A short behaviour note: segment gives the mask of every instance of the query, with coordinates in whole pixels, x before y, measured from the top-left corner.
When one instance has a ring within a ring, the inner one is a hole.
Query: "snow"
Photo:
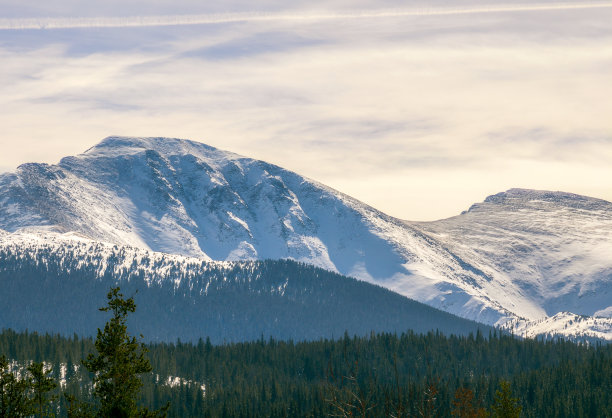
[[[514,327],[526,336],[536,331],[596,333],[607,336],[612,326],[602,319],[583,320],[578,328],[558,313],[569,312],[587,317],[612,316],[612,203],[568,193],[513,189],[490,197],[456,217],[434,222],[409,222],[395,219],[331,188],[265,162],[250,159],[195,142],[177,139],[109,137],[83,154],[62,159],[58,165],[25,164],[16,173],[0,175],[0,246],[68,246],[88,259],[98,252],[103,258],[124,248],[124,269],[131,269],[135,259],[141,269],[170,269],[169,265],[204,265],[208,261],[230,261],[291,258],[374,283],[446,311],[485,323]],[[160,265],[145,260],[160,260]]]
[[[66,386],[67,382],[67,364],[65,363],[61,363],[60,365],[59,376],[59,380],[60,386],[63,390]]]
[[[593,316],[598,317],[605,317],[612,318],[612,306],[610,306],[608,307],[594,312]]]
[[[530,322],[547,319],[544,324],[551,324],[550,318],[563,311],[589,316],[605,316],[612,304],[612,203],[600,200],[566,193],[514,189],[488,198],[482,203],[474,206],[466,213],[450,219],[419,225],[423,230],[442,243],[457,256],[487,273],[488,280],[482,280],[478,283],[509,310]]]
[[[503,328],[511,331],[516,335],[524,337],[533,337],[540,336],[553,337],[562,336],[574,339],[580,339],[586,336],[604,340],[612,340],[612,319],[577,315],[570,312],[560,312],[552,316],[533,321],[521,320],[513,320],[506,323]]]
[[[0,233],[0,250],[13,254],[20,254],[21,258],[28,258],[48,263],[47,257],[65,259],[69,258],[79,260],[79,266],[85,265],[94,267],[98,279],[109,273],[120,275],[124,273],[141,274],[150,285],[154,281],[160,282],[173,279],[175,286],[180,286],[180,276],[185,280],[189,280],[197,276],[202,272],[213,266],[229,270],[235,267],[236,262],[223,262],[209,261],[202,258],[188,257],[179,255],[156,252],[135,247],[121,246],[111,243],[105,243],[79,237],[76,240],[73,234],[60,234],[52,232],[43,234],[18,232],[12,234]],[[113,263],[109,263],[109,259],[113,259]]]
[[[197,382],[180,377],[176,376],[167,376],[165,380],[162,380],[162,384],[169,387],[173,388],[181,386],[190,386],[197,385],[201,391],[203,396],[207,395],[206,394],[206,385],[202,383]],[[159,375],[155,375],[155,380],[157,384],[161,380]]]

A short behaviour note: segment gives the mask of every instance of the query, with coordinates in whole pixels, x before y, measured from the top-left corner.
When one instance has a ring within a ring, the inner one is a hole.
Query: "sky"
[[[260,1],[76,1],[0,0],[0,172],[13,171],[24,162],[57,163],[63,156],[79,154],[109,135],[176,137],[190,139],[278,165],[324,183],[396,217],[409,220],[434,220],[456,215],[487,196],[515,187],[572,192],[612,200],[612,2],[520,2],[481,0],[411,2],[394,0]]]

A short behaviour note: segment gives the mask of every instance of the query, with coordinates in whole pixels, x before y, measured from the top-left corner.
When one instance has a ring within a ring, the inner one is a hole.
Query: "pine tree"
[[[82,363],[93,375],[94,395],[100,402],[97,416],[106,417],[128,418],[140,416],[144,417],[165,416],[167,407],[159,411],[150,412],[145,408],[137,406],[136,398],[142,385],[140,374],[152,372],[152,367],[146,355],[147,350],[143,343],[138,341],[127,333],[127,317],[129,313],[135,312],[136,306],[132,297],[125,300],[118,286],[110,290],[107,296],[108,306],[99,309],[104,312],[112,312],[113,316],[105,325],[104,330],[98,329],[95,345],[97,355],[91,354]]]
[[[7,418],[22,417],[30,415],[32,408],[32,403],[28,396],[28,392],[30,385],[28,378],[18,379],[9,369],[9,362],[3,354],[0,358],[0,418]]]
[[[492,411],[491,418],[519,418],[522,408],[519,404],[518,398],[512,398],[512,395],[509,382],[504,380],[500,381],[500,390],[496,391],[495,401],[492,407]]]
[[[53,415],[44,410],[50,407],[50,402],[56,398],[55,396],[48,396],[48,393],[58,386],[53,377],[49,376],[52,372],[52,369],[44,370],[44,363],[38,363],[34,362],[28,366],[27,370],[29,371],[32,377],[31,380],[31,387],[33,394],[33,401],[35,405],[35,409],[40,417]]]

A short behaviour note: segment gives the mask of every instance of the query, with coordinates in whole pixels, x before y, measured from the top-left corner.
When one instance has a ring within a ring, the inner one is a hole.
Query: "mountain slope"
[[[421,224],[422,229],[442,243],[455,254],[469,260],[476,267],[486,270],[514,298],[526,297],[532,302],[533,316],[552,315],[562,310],[567,310],[586,315],[605,315],[608,304],[612,303],[612,203],[596,199],[566,193],[513,189],[506,192],[491,196],[462,215],[442,221]]]
[[[28,164],[20,166],[16,173],[0,175],[0,228],[6,231],[5,242],[24,231],[44,237],[52,233],[210,260],[237,260],[290,258],[381,285],[409,297],[463,317],[490,324],[511,324],[525,331],[562,311],[610,317],[612,310],[609,294],[612,268],[612,203],[569,194],[516,190],[493,196],[458,217],[431,223],[406,222],[388,216],[348,196],[279,167],[188,141],[175,139],[110,137],[81,155],[63,158],[58,165]],[[594,333],[612,339],[612,320],[606,317]],[[557,330],[560,322],[549,328]]]

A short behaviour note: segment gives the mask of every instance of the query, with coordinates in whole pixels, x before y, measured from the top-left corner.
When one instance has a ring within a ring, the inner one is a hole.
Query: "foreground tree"
[[[146,355],[147,350],[143,343],[128,334],[127,329],[127,317],[129,313],[135,312],[136,306],[132,297],[125,300],[118,286],[110,290],[107,296],[108,302],[107,306],[99,309],[105,312],[110,312],[114,315],[105,325],[104,330],[98,329],[97,337],[95,343],[97,354],[91,354],[82,363],[93,375],[94,395],[99,401],[99,409],[96,415],[102,417],[116,417],[120,418],[143,417],[165,417],[168,406],[158,411],[151,411],[137,405],[137,396],[142,384],[140,374],[152,372],[152,367]],[[82,411],[87,409],[78,406],[77,410]]]

